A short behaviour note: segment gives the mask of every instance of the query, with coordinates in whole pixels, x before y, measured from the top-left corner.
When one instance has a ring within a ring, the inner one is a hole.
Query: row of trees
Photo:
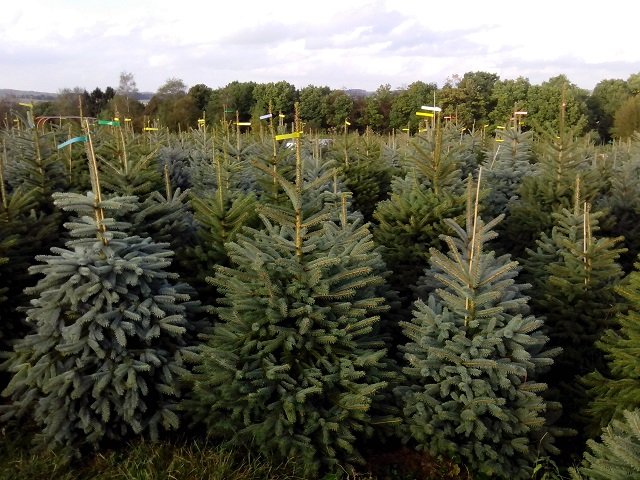
[[[636,341],[638,231],[640,206],[638,197],[639,141],[598,148],[577,135],[580,125],[568,125],[566,109],[560,106],[558,129],[542,128],[536,134],[516,127],[498,131],[496,139],[476,130],[465,136],[452,123],[440,123],[418,136],[342,133],[323,146],[311,136],[295,137],[294,147],[251,131],[232,137],[227,128],[192,129],[176,134],[163,129],[142,135],[120,126],[51,124],[44,133],[23,118],[21,128],[3,130],[4,152],[0,168],[0,314],[5,355],[2,419],[29,418],[42,432],[36,439],[39,446],[78,450],[140,435],[156,438],[160,431],[190,425],[237,445],[250,445],[275,459],[302,458],[309,472],[361,464],[364,454],[389,439],[440,455],[455,456],[475,473],[502,478],[531,478],[535,459],[552,454],[564,466],[579,461],[586,439],[593,441],[612,420],[616,431],[629,431],[638,401]],[[618,456],[623,471],[636,460]]]
[[[189,87],[179,78],[169,78],[146,104],[138,100],[139,93],[132,73],[122,71],[118,88],[95,89],[90,93],[80,88],[62,90],[55,101],[40,103],[35,110],[37,115],[78,115],[80,96],[84,115],[109,119],[119,115],[132,118],[137,129],[155,123],[175,131],[197,126],[199,117],[211,122],[228,121],[255,121],[270,110],[275,114],[283,114],[285,121],[292,122],[294,102],[300,103],[300,117],[308,130],[326,130],[342,128],[346,121],[361,131],[368,127],[379,133],[408,128],[413,133],[426,125],[414,114],[422,105],[435,103],[443,109],[443,114],[461,128],[478,130],[511,124],[515,110],[527,111],[526,122],[530,126],[533,122],[558,128],[557,105],[564,101],[567,122],[579,126],[578,134],[590,133],[595,141],[606,143],[615,138],[628,139],[640,126],[640,74],[631,75],[627,80],[607,79],[598,83],[592,92],[579,88],[563,75],[551,78],[540,85],[532,85],[528,79],[521,77],[515,80],[501,80],[498,75],[480,71],[451,76],[440,89],[435,83],[417,81],[398,89],[392,89],[390,85],[381,85],[375,92],[333,90],[328,87],[310,85],[299,89],[286,81],[263,83],[234,81],[218,89],[199,84]]]

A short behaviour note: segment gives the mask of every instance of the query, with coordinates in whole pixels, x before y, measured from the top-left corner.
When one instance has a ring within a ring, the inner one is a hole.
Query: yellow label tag
[[[295,132],[288,134],[276,135],[275,138],[277,141],[282,140],[288,139],[299,138],[300,137],[302,132]]]

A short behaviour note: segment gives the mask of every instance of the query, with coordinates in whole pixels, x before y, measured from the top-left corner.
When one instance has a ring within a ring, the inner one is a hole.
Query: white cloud
[[[561,73],[585,89],[606,78],[624,78],[639,71],[640,49],[635,48],[636,16],[610,5],[592,11],[585,2],[542,0],[532,3],[485,3],[469,0],[449,2],[418,2],[406,0],[325,0],[318,4],[253,0],[219,3],[199,1],[177,3],[173,0],[88,2],[84,0],[33,1],[4,3],[0,20],[0,62],[3,66],[2,87],[52,91],[81,84],[89,90],[116,84],[122,69],[134,73],[139,89],[155,91],[168,77],[180,77],[188,84],[203,83],[216,88],[234,80],[263,82],[285,80],[300,86],[309,84],[372,89],[387,83],[397,87],[418,80],[442,84],[448,76],[473,71],[488,71],[506,78],[526,77],[537,84]]]

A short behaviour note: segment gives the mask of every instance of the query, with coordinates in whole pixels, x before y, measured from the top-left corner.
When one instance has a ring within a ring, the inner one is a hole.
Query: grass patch
[[[178,439],[162,441],[156,443],[140,440],[124,443],[121,447],[105,450],[71,463],[55,453],[50,451],[34,453],[31,447],[33,433],[21,431],[2,432],[0,436],[0,480],[218,480],[304,480],[302,469],[293,462],[278,465],[274,465],[265,458],[240,449],[233,450],[202,439]],[[323,480],[375,480],[369,475],[348,476],[344,475],[326,475]]]
[[[43,479],[60,480],[244,480],[278,479],[283,480],[299,480],[305,478],[297,470],[295,464],[273,465],[263,458],[236,450],[232,451],[221,446],[203,440],[147,442],[141,440],[127,443],[116,449],[106,450],[72,463],[67,462],[61,457],[52,452],[32,453],[29,441],[13,432],[13,435],[3,433],[0,443],[0,480],[39,480]]]
[[[450,461],[405,449],[375,454],[370,457],[368,466],[355,476],[340,472],[315,479],[303,476],[303,469],[293,461],[284,464],[274,465],[265,458],[243,449],[231,449],[204,439],[191,437],[177,438],[153,443],[142,440],[133,441],[89,455],[78,461],[70,463],[52,451],[33,453],[31,443],[34,433],[28,429],[0,431],[0,480],[220,480],[438,480],[442,479],[466,480],[471,477]]]

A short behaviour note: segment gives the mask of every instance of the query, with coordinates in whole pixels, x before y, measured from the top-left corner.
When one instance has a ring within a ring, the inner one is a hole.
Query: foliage
[[[134,74],[126,71],[121,71],[119,78],[119,84],[116,90],[116,94],[130,98],[136,99],[139,92],[135,78]]]
[[[598,219],[602,217],[602,212],[589,212],[588,205],[576,206],[573,211],[565,210],[553,215],[556,223],[550,237],[543,233],[535,251],[529,249],[525,267],[534,287],[531,294],[533,307],[538,314],[546,318],[545,327],[553,345],[563,346],[564,352],[557,362],[562,365],[557,377],[570,381],[575,374],[586,374],[599,364],[601,356],[593,350],[593,345],[603,331],[610,325],[617,311],[622,307],[614,293],[615,286],[620,283],[623,273],[616,260],[623,249],[617,247],[623,238],[611,238],[598,236]]]
[[[306,122],[306,128],[312,130],[317,130],[321,128],[326,128],[328,109],[328,98],[331,92],[330,87],[318,87],[310,85],[299,90],[300,114],[301,120]]]
[[[344,179],[346,188],[353,193],[353,208],[361,213],[366,221],[373,221],[373,214],[377,204],[388,197],[391,190],[392,178],[399,171],[389,162],[385,162],[382,157],[381,144],[381,138],[367,130],[364,136],[358,138],[354,147],[347,152],[341,168],[341,172]],[[332,152],[336,158],[340,158],[340,151],[336,149]]]
[[[483,169],[486,186],[489,191],[484,200],[484,214],[489,218],[494,218],[502,214],[508,214],[510,206],[518,202],[520,188],[525,178],[534,173],[534,167],[531,162],[532,154],[533,132],[523,132],[519,129],[496,130],[496,142],[492,142],[491,147],[486,149]],[[507,253],[508,245],[502,248]],[[496,229],[500,233],[500,225]]]
[[[253,92],[258,83],[252,82],[245,82],[233,81],[224,87],[213,90],[206,108],[206,112],[207,118],[214,122],[218,122],[225,118],[227,109],[232,115],[237,111],[242,121],[247,120],[255,105],[255,101]]]
[[[204,84],[196,84],[189,88],[188,95],[194,99],[197,109],[201,112],[205,111],[208,103],[213,92],[213,89],[209,87]]]
[[[585,452],[584,459],[584,466],[579,467],[579,472],[583,474],[589,479],[598,480],[616,480],[632,478],[637,478],[640,473],[640,411],[636,410],[623,412],[623,420],[614,420],[603,431],[599,442],[589,440],[588,445],[589,451]]]
[[[137,139],[125,135],[121,128],[110,130],[103,130],[93,136],[95,147],[95,152],[99,160],[99,164],[101,182],[105,191],[113,194],[125,196],[136,196],[143,200],[154,191],[165,190],[160,168],[157,162],[157,153],[158,147],[152,143],[148,145],[140,144]]]
[[[135,210],[135,199],[120,197],[101,201],[92,195],[60,194],[55,196],[57,205],[80,215],[68,224],[72,238],[65,248],[52,248],[52,255],[38,257],[41,263],[30,268],[30,272],[44,276],[30,292],[35,297],[26,319],[33,327],[33,332],[18,341],[4,366],[13,376],[3,395],[12,399],[4,408],[3,419],[30,417],[42,430],[35,440],[39,448],[63,448],[65,455],[77,455],[87,446],[96,448],[106,439],[117,440],[143,434],[157,441],[160,429],[176,429],[179,423],[173,406],[180,397],[180,378],[186,374],[182,359],[190,341],[186,302],[190,299],[166,272],[172,253],[162,244],[126,234],[129,226],[104,217],[104,210]]]
[[[519,76],[516,80],[509,79],[496,81],[492,93],[492,99],[495,106],[488,114],[490,122],[495,125],[499,125],[504,126],[510,123],[510,119],[513,117],[514,111],[527,111],[528,107],[527,102],[528,91],[531,85],[528,79]]]
[[[334,215],[329,206],[307,213],[301,201],[306,191],[323,182],[322,177],[307,182],[302,175],[301,159],[297,148],[295,180],[290,181],[275,172],[271,173],[286,193],[289,204],[261,205],[259,210],[264,226],[262,230],[247,229],[228,245],[233,267],[217,266],[215,276],[211,280],[224,295],[217,310],[220,319],[201,348],[193,380],[194,399],[184,404],[196,420],[205,424],[210,435],[225,438],[233,444],[254,444],[257,450],[276,460],[297,457],[302,459],[307,473],[331,470],[340,465],[347,469],[363,461],[355,440],[373,434],[376,423],[389,420],[377,418],[375,404],[384,405],[385,391],[393,375],[383,339],[376,331],[380,316],[387,308],[380,288],[384,286],[383,265],[366,226],[350,220],[343,210],[339,224],[329,219]]]
[[[606,186],[602,191],[595,204],[595,209],[605,211],[607,215],[603,220],[602,231],[608,236],[616,237],[620,236],[624,237],[623,243],[627,251],[621,252],[619,261],[623,269],[627,273],[631,272],[640,252],[640,198],[637,194],[640,188],[640,152],[617,146],[612,151],[601,155],[603,163],[613,163],[613,166],[602,174],[606,179]],[[635,135],[633,146],[639,141],[640,135]]]
[[[593,130],[597,131],[602,142],[606,143],[612,140],[613,127],[615,114],[630,96],[629,86],[626,82],[620,79],[601,80],[596,86],[586,102],[589,112],[589,127]]]
[[[0,268],[4,284],[0,288],[5,288],[7,301],[0,305],[0,314],[3,320],[0,331],[3,350],[25,333],[25,327],[20,316],[15,313],[18,308],[28,305],[29,297],[24,293],[24,289],[33,285],[35,281],[28,273],[29,267],[35,263],[34,257],[48,252],[50,248],[63,244],[60,232],[63,217],[53,204],[51,195],[65,186],[68,179],[58,156],[52,151],[51,146],[55,137],[54,133],[41,134],[35,129],[21,130],[2,131],[3,149],[0,160],[0,243],[9,242],[7,255],[11,260]]]
[[[444,116],[456,116],[458,125],[471,130],[487,123],[489,119],[489,114],[494,108],[493,90],[498,79],[496,74],[485,72],[467,72],[461,77],[455,76],[447,81],[439,93],[438,102],[442,107]]]
[[[193,208],[197,239],[196,244],[190,254],[197,260],[197,264],[193,267],[189,279],[195,288],[208,298],[207,303],[212,305],[216,295],[214,289],[204,280],[217,265],[230,266],[229,253],[227,249],[227,244],[234,241],[244,226],[256,227],[258,222],[258,217],[256,211],[257,200],[254,192],[245,192],[238,188],[236,181],[232,174],[219,157],[217,157],[215,173],[217,177],[216,188],[210,193],[199,195],[191,195],[190,203]]]
[[[518,191],[519,199],[509,204],[508,213],[505,224],[501,232],[504,236],[502,243],[513,246],[511,252],[517,258],[522,258],[526,249],[535,247],[535,242],[541,233],[550,234],[554,224],[553,215],[564,209],[572,210],[578,197],[581,202],[593,203],[603,186],[601,177],[598,171],[592,168],[594,151],[576,136],[578,127],[567,127],[562,120],[558,132],[536,125],[540,139],[533,145],[535,164],[531,174],[523,177]]]
[[[587,92],[572,84],[565,75],[558,75],[539,85],[532,85],[528,90],[527,97],[528,119],[548,130],[563,131],[562,123],[574,127],[578,136],[584,133],[586,125],[586,106]],[[562,111],[565,115],[558,115]]]
[[[545,422],[545,412],[552,406],[541,397],[547,386],[537,381],[540,374],[551,366],[558,349],[545,349],[548,338],[541,333],[542,319],[528,314],[527,299],[522,292],[525,286],[514,283],[520,267],[507,256],[495,257],[494,253],[485,249],[485,243],[496,236],[492,229],[501,217],[486,224],[473,212],[473,203],[468,201],[466,225],[464,229],[450,219],[446,221],[456,234],[445,238],[449,252],[445,254],[435,249],[431,250],[431,268],[426,275],[439,285],[426,300],[417,300],[411,321],[401,323],[409,342],[401,347],[407,366],[402,369],[407,377],[407,386],[398,389],[411,438],[419,449],[460,458],[476,474],[502,478],[529,478],[539,451],[557,452],[553,445],[554,432]]]
[[[417,81],[412,83],[405,88],[395,93],[389,116],[389,126],[397,130],[408,127],[411,132],[417,132],[422,121],[422,117],[417,116],[415,112],[420,111],[422,105],[429,102],[433,97],[437,88],[435,84],[427,84],[421,81]]]
[[[354,102],[350,96],[341,91],[334,91],[329,95],[328,102],[327,123],[329,127],[337,128],[344,126],[346,120],[348,120],[352,115],[354,106]]]
[[[635,95],[626,100],[615,113],[614,120],[613,132],[616,137],[625,140],[630,139],[636,132],[640,132],[640,95]]]
[[[391,183],[392,190],[389,198],[378,203],[374,212],[374,218],[378,224],[374,226],[374,238],[383,247],[382,256],[392,272],[390,279],[393,288],[400,292],[405,304],[410,303],[412,288],[426,267],[431,247],[438,247],[443,243],[439,235],[451,232],[444,219],[459,217],[464,210],[465,195],[455,193],[460,183],[457,161],[459,149],[448,144],[443,146],[441,131],[437,130],[428,132],[415,138],[411,142],[405,169],[410,171],[403,179],[397,178]]]
[[[381,133],[386,133],[389,127],[389,116],[394,95],[389,84],[379,86],[373,94],[366,97],[365,103],[366,107],[362,121],[361,127],[370,127]]]
[[[636,354],[640,340],[640,264],[636,264],[636,270],[631,273],[623,284],[617,286],[615,290],[629,302],[629,308],[626,312],[617,314],[615,328],[608,328],[595,344],[604,352],[607,361],[606,368],[599,371],[593,371],[581,379],[583,384],[588,387],[591,400],[587,413],[591,421],[590,432],[597,433],[614,419],[621,419],[623,410],[631,411],[640,408],[640,360]]]
[[[253,97],[256,105],[263,111],[267,111],[270,106],[272,111],[284,114],[287,118],[292,119],[293,116],[294,104],[297,100],[298,93],[295,86],[285,81],[280,81],[254,85],[253,93]]]

